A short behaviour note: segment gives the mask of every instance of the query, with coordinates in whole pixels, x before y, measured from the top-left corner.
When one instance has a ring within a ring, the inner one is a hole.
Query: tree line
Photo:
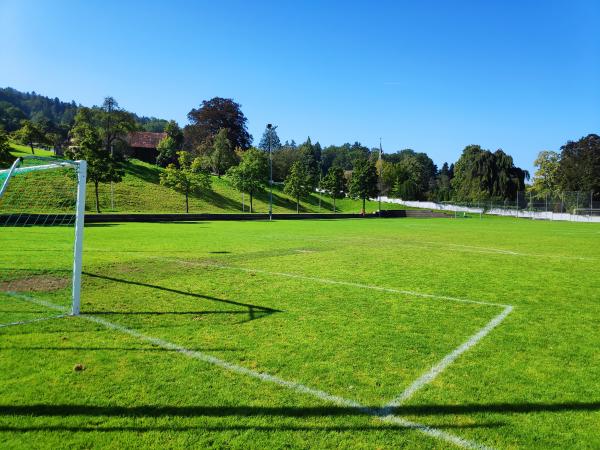
[[[337,200],[346,196],[362,200],[363,208],[367,199],[383,195],[410,200],[423,200],[473,202],[489,200],[514,200],[518,192],[526,189],[530,174],[515,165],[512,157],[501,149],[491,151],[474,144],[465,147],[457,162],[445,163],[439,169],[427,154],[408,149],[385,153],[379,148],[369,148],[357,142],[324,147],[308,138],[298,145],[293,140],[282,143],[275,127],[266,127],[257,147],[252,147],[253,138],[247,130],[247,120],[239,104],[231,99],[217,97],[205,101],[188,113],[189,124],[182,128],[173,120],[140,117],[121,108],[112,97],[107,97],[102,105],[90,108],[77,105],[70,124],[59,122],[66,127],[66,157],[88,159],[90,181],[94,183],[98,211],[98,183],[120,182],[123,174],[121,162],[127,146],[127,134],[144,126],[165,132],[165,137],[159,142],[156,164],[165,169],[161,174],[161,183],[184,194],[188,211],[189,195],[198,195],[211,188],[210,174],[226,177],[236,189],[249,195],[251,212],[255,196],[269,187],[269,152],[272,159],[272,181],[283,185],[283,190],[295,200],[298,213],[301,201],[318,189],[332,198],[334,207]],[[600,194],[600,140],[597,135],[590,135],[575,142],[570,141],[562,147],[560,153],[548,151],[541,152],[535,162],[538,169],[530,189],[537,193],[554,192],[561,189],[594,191]],[[12,139],[30,146],[33,154],[35,144],[48,139],[49,133],[32,120],[24,119],[11,134]],[[56,120],[67,120],[74,103],[64,104],[54,99],[50,104],[63,106],[54,110]],[[0,129],[0,163],[8,161],[7,133]]]

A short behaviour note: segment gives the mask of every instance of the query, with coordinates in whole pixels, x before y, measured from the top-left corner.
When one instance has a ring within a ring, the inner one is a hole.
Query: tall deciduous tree
[[[228,129],[220,129],[214,140],[212,151],[209,158],[213,172],[217,174],[219,177],[237,162],[237,156],[231,143],[228,137]]]
[[[557,192],[559,183],[558,177],[559,173],[560,158],[559,154],[553,151],[541,151],[538,155],[534,162],[537,169],[534,175],[533,184],[533,189],[536,194],[544,196]]]
[[[179,168],[174,164],[170,164],[160,176],[160,183],[165,186],[173,189],[185,195],[185,201],[186,213],[189,213],[189,196],[194,194],[198,195],[210,189],[211,185],[210,175],[202,170],[200,158],[193,158],[189,152],[183,151],[178,152],[179,160],[178,158]]]
[[[248,133],[246,124],[247,120],[241,110],[241,106],[231,99],[216,97],[210,100],[204,101],[198,109],[193,109],[188,113],[189,125],[185,127],[184,131],[187,149],[196,151],[205,141],[214,139],[219,131],[224,128],[228,129],[228,137],[234,149],[239,147],[245,150],[250,147],[252,140],[252,136]]]
[[[378,179],[377,168],[373,162],[365,158],[362,158],[355,161],[353,165],[354,167],[350,180],[349,187],[349,195],[353,198],[362,200],[362,212],[364,215],[365,209],[366,199],[375,197],[379,194],[378,185]]]
[[[313,189],[313,176],[308,172],[307,167],[302,161],[296,161],[291,167],[290,172],[284,182],[284,192],[296,199],[297,213],[299,213],[300,199],[309,195]]]
[[[106,151],[112,153],[114,146],[118,144],[125,145],[127,134],[136,129],[136,123],[133,115],[119,107],[118,102],[111,96],[105,98],[102,106],[99,110],[95,109],[93,110],[96,122]]]
[[[347,184],[344,175],[343,168],[334,166],[329,168],[328,172],[322,180],[320,184],[322,190],[333,199],[333,212],[336,213],[336,198],[342,198],[345,196]]]
[[[255,148],[250,148],[242,154],[240,164],[231,168],[227,171],[227,175],[234,187],[238,190],[249,194],[250,200],[250,212],[253,213],[253,199],[256,194],[264,189],[268,181],[268,163],[266,155],[262,152]]]
[[[104,148],[103,143],[97,128],[91,123],[90,112],[88,108],[83,108],[78,111],[76,118],[75,125],[72,131],[73,142],[76,146],[65,153],[69,158],[86,160],[88,166],[87,179],[94,183],[95,195],[95,208],[97,213],[100,213],[98,188],[100,183],[113,182],[120,182],[124,172],[112,155]]]
[[[594,192],[595,198],[600,198],[600,136],[592,133],[576,142],[570,141],[561,148],[560,164],[558,174],[560,187],[564,190],[569,191],[579,191]]]

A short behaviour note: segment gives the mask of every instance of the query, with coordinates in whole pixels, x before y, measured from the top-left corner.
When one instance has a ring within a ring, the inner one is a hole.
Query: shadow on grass
[[[248,314],[248,321],[262,318],[275,313],[283,311],[267,307],[229,300],[206,295],[183,291],[155,285],[102,275],[86,272],[82,272],[85,276],[121,283],[149,288],[181,295],[193,297],[231,305],[246,307],[248,311],[186,311],[182,312],[170,311],[166,312],[156,311],[125,311],[121,312],[117,311],[112,312],[100,311],[85,311],[86,314],[93,314],[97,315],[106,314],[122,315],[126,314],[139,315],[157,315],[190,314],[194,315],[207,314]]]
[[[151,347],[103,347],[67,346],[63,347],[51,346],[0,346],[0,350],[4,350],[47,351],[75,351],[79,352],[84,351],[104,351],[127,352],[135,351],[146,352],[172,352],[176,353],[180,350],[172,350],[163,348]],[[240,348],[227,348],[217,347],[215,348],[189,348],[189,350],[201,352],[214,351],[222,352],[223,351],[240,351],[244,349]]]
[[[213,190],[209,191],[197,196],[192,196],[195,198],[201,200],[207,201],[214,205],[218,205],[218,209],[228,210],[232,210],[238,212],[242,212],[242,203],[231,198],[225,196]],[[193,213],[193,207],[190,208],[190,213]]]
[[[127,407],[123,406],[105,406],[58,404],[34,404],[32,405],[0,405],[0,415],[5,416],[20,415],[34,417],[102,416],[109,417],[225,417],[229,416],[244,417],[296,417],[301,418],[320,417],[365,416],[365,412],[356,408],[339,406],[321,407],[268,407],[246,406],[160,406],[148,405]],[[551,412],[586,411],[600,411],[600,402],[566,402],[564,403],[503,403],[481,404],[451,405],[423,405],[401,406],[396,408],[395,415],[446,415],[481,413],[528,413]],[[371,407],[374,412],[382,409],[378,407]]]
[[[135,161],[126,161],[122,165],[126,172],[140,179],[149,183],[158,184],[160,183],[160,176],[161,170],[157,167],[150,167],[135,163]]]
[[[50,432],[54,431],[71,432],[134,432],[134,433],[163,431],[168,432],[178,431],[215,432],[238,431],[262,431],[271,432],[294,431],[303,432],[320,431],[340,433],[345,432],[380,432],[387,429],[391,429],[399,431],[410,431],[410,428],[399,425],[381,423],[380,425],[366,426],[292,426],[288,425],[274,426],[231,425],[221,426],[205,426],[201,425],[191,426],[178,426],[174,425],[164,426],[133,426],[129,427],[121,426],[69,426],[59,425],[37,426],[0,426],[0,432]],[[503,422],[488,422],[480,424],[436,424],[430,425],[436,428],[445,429],[494,428],[504,426]]]

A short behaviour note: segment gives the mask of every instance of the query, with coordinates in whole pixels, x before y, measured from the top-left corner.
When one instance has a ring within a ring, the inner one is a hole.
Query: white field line
[[[462,354],[473,347],[503,321],[514,308],[508,305],[500,314],[495,317],[469,339],[446,356],[429,370],[416,380],[397,397],[387,404],[384,409],[391,413],[397,407],[412,397],[416,392],[435,379],[439,375]]]
[[[250,273],[254,273],[298,279],[317,282],[327,284],[341,285],[363,289],[367,289],[407,295],[424,298],[444,300],[456,302],[476,304],[506,308],[511,306],[511,305],[454,297],[423,293],[414,291],[396,289],[378,286],[329,279],[282,272],[275,272],[258,269],[232,266],[206,262],[198,262],[183,260],[175,258],[155,257],[150,258],[173,262],[185,265],[208,267],[220,269],[239,271]]]
[[[21,325],[38,322],[42,321],[47,320],[55,319],[65,317],[66,314],[61,314],[53,316],[52,316],[33,319],[29,320],[17,321],[9,323],[6,323],[0,324],[0,328],[2,328],[10,326]]]
[[[17,321],[9,323],[0,324],[0,328],[11,326],[20,325],[59,318],[65,317],[66,314],[60,314],[58,315],[38,318],[29,320]],[[4,293],[12,297],[17,298],[31,302],[31,298],[23,296],[11,291],[9,291]],[[57,305],[47,303],[40,300],[34,302],[41,306],[44,306],[50,309],[57,310]],[[58,310],[63,310],[60,306]]]
[[[271,383],[341,406],[353,408],[363,413],[374,417],[385,423],[389,423],[420,432],[426,435],[455,445],[462,448],[485,450],[489,448],[476,442],[468,440],[436,428],[410,421],[390,414],[384,409],[366,407],[357,402],[316,389],[307,386],[296,382],[290,381],[265,373],[246,368],[198,351],[194,351],[162,339],[149,336],[124,326],[90,315],[74,316],[85,319],[147,342],[164,349],[177,352],[188,357],[217,366],[231,372],[252,377],[261,381]],[[64,312],[66,308],[26,296],[15,294],[17,297]]]

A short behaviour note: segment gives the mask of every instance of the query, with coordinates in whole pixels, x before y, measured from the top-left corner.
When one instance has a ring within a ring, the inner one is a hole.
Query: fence
[[[483,213],[495,215],[519,217],[537,219],[595,222],[600,222],[600,202],[593,192],[563,192],[554,194],[536,195],[531,192],[518,192],[515,200],[491,200],[475,202],[432,202],[408,201],[386,197],[382,197],[382,202],[401,204],[406,206],[460,212],[465,212],[479,214]]]

